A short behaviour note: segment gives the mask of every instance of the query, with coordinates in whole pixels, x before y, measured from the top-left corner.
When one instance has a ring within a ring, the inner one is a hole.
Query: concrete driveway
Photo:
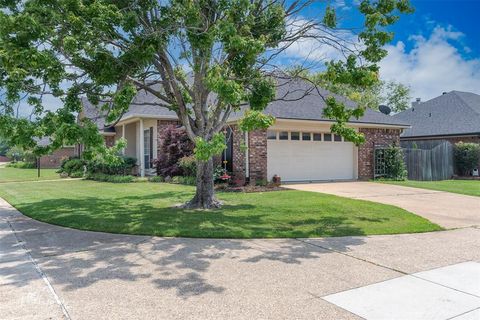
[[[317,192],[331,194],[356,199],[367,200],[397,206],[421,216],[445,228],[458,228],[474,226],[480,226],[480,197],[470,196],[446,192],[384,184],[369,182],[338,182],[334,183],[320,183],[288,185],[287,187],[298,190]]]
[[[120,235],[80,231],[46,224],[27,218],[0,199],[0,319],[354,319],[369,318],[361,308],[349,305],[348,301],[363,302],[360,307],[383,306],[375,312],[386,312],[385,319],[393,319],[391,315],[408,320],[448,319],[464,314],[475,317],[480,305],[480,294],[475,295],[476,282],[480,290],[480,273],[472,275],[480,264],[480,228],[469,228],[431,233],[383,236],[304,239],[251,240],[194,239]],[[376,285],[397,294],[382,294],[382,298],[391,297],[389,301],[378,301],[375,295]],[[458,279],[450,275],[460,275],[458,283],[446,284],[438,274],[444,275],[446,266],[448,279]],[[420,272],[433,269],[435,273],[423,276]],[[364,298],[350,299],[353,294]]]

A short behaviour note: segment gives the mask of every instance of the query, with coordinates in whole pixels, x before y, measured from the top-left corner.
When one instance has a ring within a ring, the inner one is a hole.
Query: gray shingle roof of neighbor
[[[338,100],[344,102],[347,106],[351,108],[355,107],[355,103],[341,96],[335,95],[324,89],[312,90],[312,86],[302,80],[290,80],[288,83],[278,86],[276,98],[280,100],[272,101],[263,112],[282,119],[310,120],[319,121],[333,121],[323,116],[323,109],[327,106],[323,98],[332,95]],[[124,114],[123,118],[128,118],[129,116],[148,117],[175,117],[176,113],[165,108],[141,103],[148,103],[161,102],[158,98],[153,95],[142,90],[136,96],[128,112]],[[350,123],[358,123],[392,125],[408,127],[409,123],[394,118],[377,111],[367,109],[363,117],[359,119],[351,119]],[[85,116],[94,120],[100,129],[104,128],[105,122],[105,117],[99,110],[99,106],[93,106],[87,99],[83,99],[84,111]],[[241,116],[241,111],[233,114],[230,119],[235,119]]]
[[[424,102],[415,103],[413,107],[393,116],[395,120],[408,122],[412,125],[411,129],[406,129],[401,137],[420,137],[452,135],[480,134],[480,95],[468,92],[452,91]]]

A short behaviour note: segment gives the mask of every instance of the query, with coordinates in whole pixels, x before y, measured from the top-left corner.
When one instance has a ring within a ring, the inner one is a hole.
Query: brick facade
[[[75,148],[73,147],[63,147],[63,148],[56,150],[51,154],[40,157],[40,167],[43,168],[59,168],[63,159],[67,158],[72,157],[75,155]]]
[[[253,185],[257,180],[267,180],[267,134],[266,130],[257,130],[249,133],[249,167],[250,181]]]
[[[359,131],[365,135],[366,141],[364,144],[358,147],[358,178],[361,180],[365,180],[372,179],[374,174],[374,145],[390,145],[392,144],[399,145],[400,139],[401,129],[370,128],[361,128]]]
[[[267,139],[266,130],[259,130],[248,133],[248,155],[249,159],[248,163],[249,171],[249,180],[251,184],[255,184],[259,180],[267,180]],[[245,133],[240,130],[237,125],[232,127],[233,137],[233,152],[232,157],[233,161],[232,165],[233,169],[233,182],[237,185],[243,185],[247,182],[246,175],[246,160],[245,162],[246,150],[241,146],[245,144]]]
[[[245,150],[241,147],[245,140],[245,134],[240,130],[238,126],[233,126],[232,129],[233,140],[232,161],[232,179],[235,185],[243,185],[246,183],[245,164],[246,166],[245,157]]]

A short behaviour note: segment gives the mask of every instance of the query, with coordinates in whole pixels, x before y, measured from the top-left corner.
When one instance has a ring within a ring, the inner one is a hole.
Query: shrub
[[[384,150],[385,162],[385,166],[386,178],[396,180],[406,180],[408,175],[406,167],[404,160],[404,156],[402,148],[392,145]]]
[[[9,163],[5,166],[19,169],[29,169],[36,168],[36,167],[35,163],[20,161],[15,162]]]
[[[152,182],[156,182],[156,183],[160,182],[164,182],[165,180],[165,178],[161,176],[152,176],[154,177],[150,177],[149,176],[148,181]]]
[[[133,176],[125,175],[111,175],[100,173],[91,173],[87,174],[86,179],[103,182],[118,183],[130,183],[135,181],[135,179]]]
[[[455,145],[454,152],[454,158],[455,166],[458,172],[463,175],[470,175],[472,170],[478,166],[480,161],[480,145],[475,143],[466,143],[460,142]]]
[[[69,177],[74,178],[82,178],[84,176],[84,172],[82,171],[75,171],[71,173],[70,172]]]
[[[136,165],[136,158],[128,157],[121,157],[121,160],[119,164],[110,164],[103,161],[97,159],[89,161],[87,164],[87,168],[89,173],[100,173],[108,175],[128,175],[132,174],[133,169]]]
[[[181,184],[188,185],[195,185],[196,183],[196,177],[190,176],[175,176],[171,178],[171,183]]]
[[[180,158],[178,162],[179,166],[182,170],[184,176],[196,176],[197,166],[195,157],[192,155],[188,156],[187,156]]]
[[[57,172],[61,174],[64,173],[68,176],[71,177],[82,177],[84,173],[84,168],[87,164],[88,163],[84,160],[79,158],[69,158],[62,161],[60,168]]]
[[[160,154],[159,158],[153,161],[153,163],[157,170],[157,174],[164,177],[171,176],[177,176],[185,174],[180,166],[179,161],[182,158],[193,154],[194,144],[189,139],[184,129],[173,125],[165,128],[161,133],[160,138],[163,142],[160,149]]]

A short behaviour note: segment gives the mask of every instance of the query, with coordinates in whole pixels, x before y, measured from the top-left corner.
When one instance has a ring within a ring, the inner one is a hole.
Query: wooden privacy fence
[[[408,172],[408,179],[413,180],[420,180],[425,181],[450,179],[454,173],[453,150],[453,145],[449,142],[445,140],[431,140],[427,141],[406,141],[400,142],[404,152],[404,157]]]

